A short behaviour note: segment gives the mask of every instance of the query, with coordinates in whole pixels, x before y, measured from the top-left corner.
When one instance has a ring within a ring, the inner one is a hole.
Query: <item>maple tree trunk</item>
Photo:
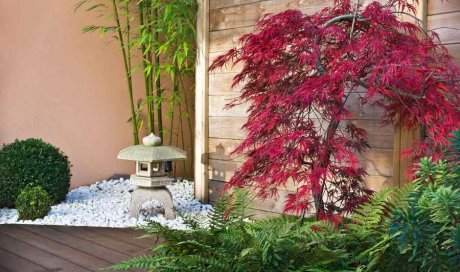
[[[340,120],[333,120],[329,125],[326,132],[326,137],[323,144],[327,147],[327,151],[323,159],[319,162],[318,167],[323,168],[327,168],[330,163],[332,152],[332,148],[328,145],[333,139],[339,126]],[[326,179],[324,177],[320,184],[320,192],[313,192],[313,196],[315,205],[317,220],[321,215],[325,214],[325,210],[323,196]]]

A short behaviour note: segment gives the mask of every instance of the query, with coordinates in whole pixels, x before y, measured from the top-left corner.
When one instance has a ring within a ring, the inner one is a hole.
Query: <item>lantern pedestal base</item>
[[[142,204],[148,201],[155,200],[161,202],[164,206],[164,215],[167,220],[174,219],[173,204],[172,198],[171,194],[167,188],[163,186],[163,187],[148,188],[138,187],[135,188],[131,195],[130,210],[130,216],[133,217],[138,218],[140,209]]]

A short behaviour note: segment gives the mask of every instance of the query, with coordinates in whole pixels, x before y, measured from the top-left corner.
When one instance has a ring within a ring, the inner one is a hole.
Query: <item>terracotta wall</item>
[[[75,0],[1,0],[0,8],[0,143],[8,143],[17,138],[22,139],[32,137],[41,138],[59,147],[69,156],[73,166],[72,187],[92,183],[97,180],[104,179],[116,173],[130,173],[134,171],[133,163],[116,160],[118,151],[132,143],[130,124],[126,122],[130,115],[128,98],[121,57],[116,43],[107,38],[101,39],[97,33],[83,34],[80,29],[86,25],[95,23],[95,15],[82,12],[74,13]],[[141,78],[135,78],[135,86],[141,87],[142,82]],[[143,88],[137,88],[139,93],[143,92]]]

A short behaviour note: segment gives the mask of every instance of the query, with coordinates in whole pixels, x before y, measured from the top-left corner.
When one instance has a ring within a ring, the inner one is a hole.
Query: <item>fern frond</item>
[[[138,257],[116,264],[104,269],[117,270],[128,270],[136,268],[145,269],[151,269],[158,265],[162,262],[162,259],[159,259],[152,256],[141,256],[143,257]]]

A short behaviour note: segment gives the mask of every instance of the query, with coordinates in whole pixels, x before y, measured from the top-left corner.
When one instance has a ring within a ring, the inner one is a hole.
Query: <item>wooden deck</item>
[[[95,228],[85,227],[43,226],[20,225],[0,225],[0,272],[9,272],[63,271],[67,272],[80,271],[98,271],[103,268],[135,256],[149,254],[148,248],[155,246],[154,239],[138,239],[142,232],[129,229]]]

